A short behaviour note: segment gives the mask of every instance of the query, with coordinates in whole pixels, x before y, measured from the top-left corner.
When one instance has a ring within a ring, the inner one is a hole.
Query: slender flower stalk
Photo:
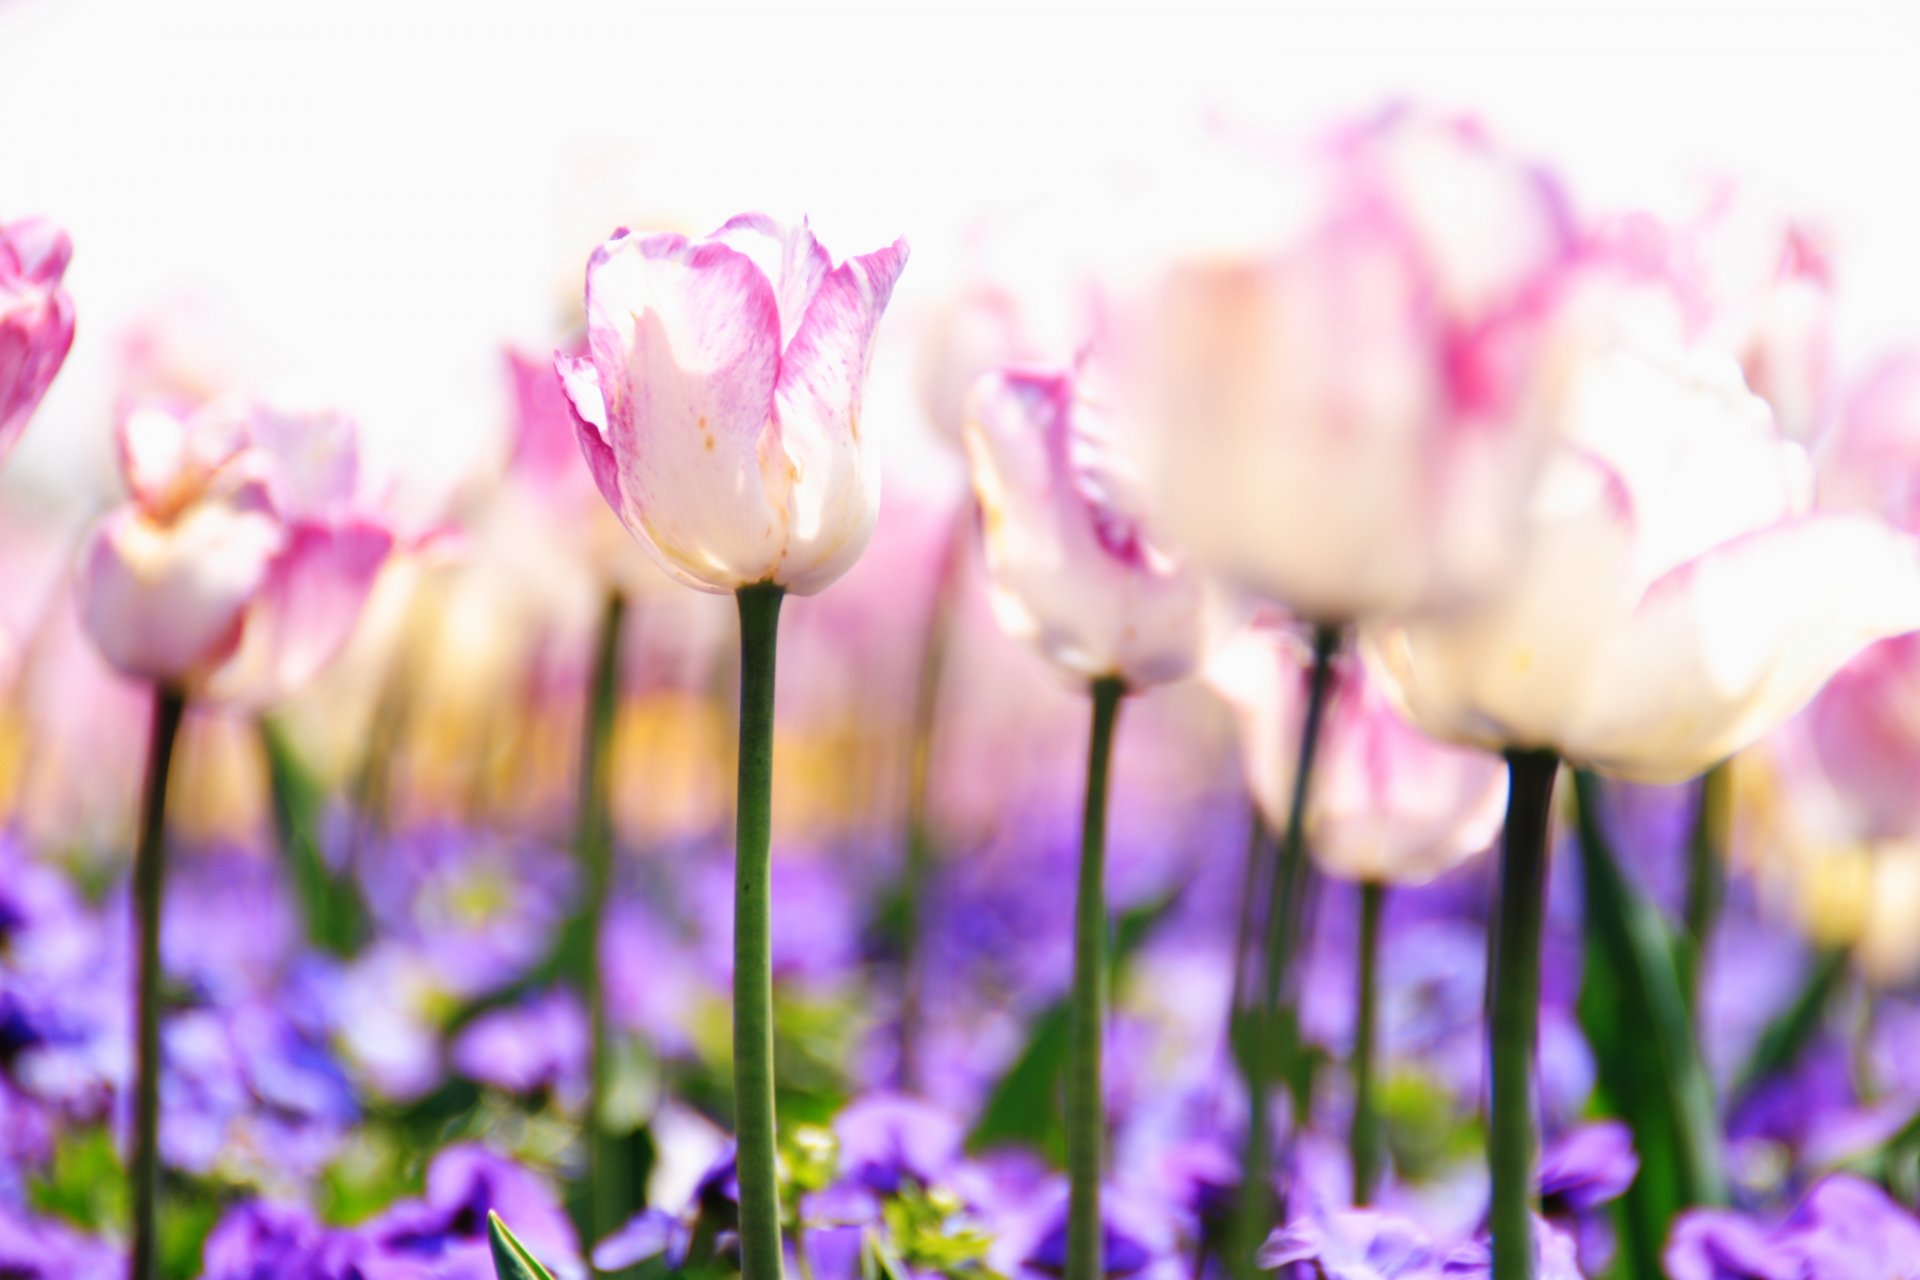
[[[744,1280],[780,1280],[782,1273],[781,1215],[777,1179],[770,933],[771,806],[776,652],[779,611],[786,590],[776,584],[757,584],[736,592],[741,628],[741,673],[736,843],[735,945],[733,1002],[734,1076],[742,1265]]]
[[[1274,1224],[1270,1101],[1283,1011],[1281,998],[1293,948],[1305,874],[1305,826],[1314,756],[1333,683],[1333,661],[1342,639],[1338,627],[1323,624],[1314,629],[1312,665],[1286,827],[1279,849],[1279,861],[1272,879],[1263,952],[1261,1001],[1248,1044],[1246,1068],[1250,1119],[1233,1259],[1236,1275],[1255,1275],[1255,1252]]]
[[[1684,920],[1691,953],[1683,975],[1683,994],[1697,1022],[1699,993],[1712,935],[1724,901],[1726,886],[1726,853],[1732,814],[1732,761],[1717,764],[1702,777],[1698,791],[1698,810],[1690,839]]]
[[[589,1016],[589,1089],[585,1115],[586,1177],[585,1218],[591,1240],[600,1240],[620,1225],[624,1215],[616,1180],[612,1177],[609,1146],[603,1120],[609,1064],[605,991],[600,972],[600,942],[612,880],[613,844],[609,809],[611,741],[620,692],[620,658],[628,609],[624,594],[615,589],[606,596],[597,630],[581,747],[576,842],[586,884],[586,898],[575,973]]]
[[[975,520],[971,504],[962,504],[947,535],[926,624],[910,725],[904,840],[905,850],[902,891],[901,954],[903,981],[899,1019],[899,1079],[903,1088],[913,1090],[919,1082],[919,1041],[923,1012],[925,974],[922,938],[926,902],[936,851],[927,816],[927,798],[940,698],[966,546]]]
[[[1374,1091],[1378,1003],[1378,969],[1380,942],[1380,924],[1386,896],[1386,886],[1375,880],[1359,885],[1360,911],[1354,1041],[1352,1050],[1353,1106],[1350,1134],[1353,1204],[1360,1206],[1371,1204],[1384,1162],[1381,1132]]]
[[[1489,1011],[1491,1082],[1489,1144],[1493,1280],[1532,1280],[1535,1273],[1532,1221],[1538,1137],[1534,1105],[1533,1070],[1537,1039],[1541,949],[1545,903],[1552,792],[1560,761],[1552,750],[1514,750],[1507,752],[1509,788],[1493,946],[1489,954]]]
[[[156,685],[134,868],[136,983],[136,1051],[134,1125],[130,1163],[133,1219],[130,1280],[153,1280],[157,1273],[158,1127],[159,1123],[161,920],[165,864],[165,808],[171,764],[186,705],[185,695],[170,685]]]
[[[1104,878],[1108,797],[1113,736],[1126,685],[1117,678],[1103,678],[1092,683],[1092,722],[1075,915],[1074,970],[1072,1005],[1072,1048],[1067,1106],[1068,1164],[1070,1187],[1066,1280],[1101,1280],[1105,1270],[1101,1224],[1100,1187],[1104,1161],[1104,1101],[1102,1053],[1108,999],[1107,936],[1109,927]]]

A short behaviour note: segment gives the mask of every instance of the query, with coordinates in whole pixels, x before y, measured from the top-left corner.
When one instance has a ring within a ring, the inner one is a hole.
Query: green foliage
[[[1453,1095],[1431,1075],[1413,1071],[1393,1071],[1381,1081],[1376,1098],[1394,1166],[1404,1180],[1414,1184],[1438,1177],[1465,1161],[1483,1159],[1485,1135],[1479,1114],[1471,1109],[1461,1109]]]
[[[91,1232],[123,1230],[131,1210],[131,1190],[111,1133],[103,1127],[70,1132],[59,1139],[45,1174],[29,1185],[29,1200],[37,1211],[72,1223]]]
[[[1070,1007],[1064,997],[1041,1011],[1030,1025],[1026,1045],[992,1091],[968,1140],[969,1149],[977,1151],[1005,1145],[1028,1146],[1059,1165],[1065,1158],[1065,1132],[1062,1099],[1069,1045]],[[1127,964],[1170,913],[1179,895],[1171,892],[1122,913],[1115,924],[1109,953],[1115,988]]]
[[[340,955],[351,955],[360,949],[372,932],[371,916],[350,869],[337,870],[325,860],[319,836],[326,803],[325,789],[299,757],[285,733],[269,719],[260,720],[259,736],[266,762],[275,834],[311,941],[319,948]]]
[[[488,1211],[488,1233],[498,1280],[553,1280],[551,1274],[522,1246],[496,1212]]]
[[[1577,1012],[1595,1058],[1601,1108],[1629,1124],[1640,1161],[1640,1173],[1616,1207],[1621,1239],[1614,1274],[1622,1280],[1657,1280],[1662,1274],[1659,1257],[1674,1216],[1691,1205],[1724,1203],[1725,1185],[1720,1160],[1720,1133],[1711,1084],[1702,1064],[1688,1014],[1681,977],[1688,971],[1688,943],[1621,871],[1598,822],[1598,779],[1580,770],[1576,772],[1585,909],[1585,964]]]
[[[886,1254],[916,1273],[931,1273],[970,1280],[988,1280],[995,1275],[984,1263],[993,1238],[967,1214],[958,1197],[942,1188],[923,1189],[908,1183],[883,1205]]]

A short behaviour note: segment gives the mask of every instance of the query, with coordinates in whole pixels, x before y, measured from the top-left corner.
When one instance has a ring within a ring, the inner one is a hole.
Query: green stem
[[[1702,977],[1712,936],[1724,902],[1726,887],[1726,859],[1732,812],[1732,761],[1722,762],[1702,777],[1698,791],[1698,813],[1690,836],[1684,919],[1690,950],[1682,974],[1683,994],[1698,1035],[1698,1007]]]
[[[589,1087],[584,1126],[586,1154],[586,1223],[588,1241],[599,1241],[621,1224],[624,1195],[611,1173],[615,1164],[603,1118],[610,1062],[605,995],[600,969],[600,943],[612,879],[613,847],[609,801],[612,739],[620,692],[620,661],[627,609],[624,595],[615,589],[606,596],[596,636],[588,695],[583,717],[575,843],[585,878],[585,901],[574,975],[589,1015]]]
[[[1281,996],[1296,934],[1305,859],[1305,821],[1314,758],[1332,684],[1333,660],[1340,644],[1340,628],[1321,624],[1314,629],[1309,692],[1300,735],[1287,824],[1279,849],[1279,863],[1271,882],[1263,951],[1264,965],[1260,1007],[1255,1018],[1247,1052],[1249,1130],[1230,1262],[1235,1275],[1247,1280],[1259,1274],[1254,1256],[1274,1223],[1276,1207],[1272,1187],[1271,1091],[1282,1016]]]
[[[1541,949],[1545,905],[1552,792],[1559,765],[1558,755],[1548,750],[1508,751],[1509,796],[1502,850],[1494,945],[1489,957],[1491,1093],[1489,1143],[1493,1280],[1531,1280],[1535,1273],[1532,1223],[1537,1137],[1532,1079],[1537,1038]]]
[[[161,925],[165,854],[165,806],[172,759],[185,710],[185,695],[168,686],[157,686],[154,693],[151,727],[133,875],[137,969],[135,1001],[137,1023],[134,1125],[130,1171],[133,1221],[130,1280],[152,1280],[157,1274],[158,1124],[159,1120]]]
[[[1377,1186],[1383,1162],[1383,1150],[1374,1090],[1377,1021],[1380,926],[1386,891],[1383,883],[1371,881],[1359,885],[1360,907],[1357,995],[1352,1064],[1354,1098],[1350,1137],[1354,1205],[1369,1205]]]
[[[738,783],[737,794],[733,1054],[740,1240],[743,1280],[781,1280],[783,1264],[777,1171],[770,942],[770,870],[775,678],[778,620],[785,588],[762,583],[737,591],[741,636],[741,666]]]
[[[1076,905],[1070,1075],[1067,1102],[1068,1162],[1070,1192],[1065,1280],[1101,1280],[1104,1270],[1100,1201],[1103,1154],[1104,1109],[1102,1063],[1108,977],[1105,954],[1109,924],[1105,899],[1104,870],[1109,781],[1114,730],[1125,687],[1120,680],[1106,677],[1092,683],[1092,719]]]
[[[909,1092],[917,1086],[920,1074],[919,1045],[922,1026],[925,978],[922,939],[926,899],[936,852],[927,814],[927,799],[938,712],[960,574],[974,519],[972,503],[962,503],[948,534],[925,629],[910,726],[905,824],[906,855],[903,876],[901,946],[902,992],[899,1019],[899,1080]]]

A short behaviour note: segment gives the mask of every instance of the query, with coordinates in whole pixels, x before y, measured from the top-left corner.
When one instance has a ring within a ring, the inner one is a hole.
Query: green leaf
[[[550,1272],[537,1262],[506,1226],[497,1213],[490,1210],[488,1214],[488,1232],[498,1280],[554,1280]]]
[[[1820,1028],[1834,995],[1842,988],[1849,969],[1849,956],[1845,948],[1832,948],[1823,952],[1810,970],[1804,984],[1790,1004],[1767,1024],[1735,1079],[1733,1098],[1742,1099],[1758,1084],[1792,1068]]]
[[[1720,1130],[1713,1094],[1688,1017],[1683,985],[1687,944],[1621,871],[1598,821],[1599,782],[1591,773],[1575,771],[1585,906],[1585,963],[1578,1013],[1596,1062],[1601,1108],[1631,1126],[1641,1171],[1617,1207],[1622,1236],[1615,1276],[1654,1280],[1661,1276],[1659,1256],[1675,1214],[1688,1206],[1725,1202]]]
[[[270,719],[259,720],[259,736],[267,767],[275,836],[303,914],[308,938],[315,946],[338,955],[350,955],[358,951],[372,933],[370,914],[350,869],[334,869],[322,854],[319,833],[325,807],[325,791],[295,750],[284,731]]]
[[[1027,1146],[1060,1163],[1065,1157],[1065,1130],[1061,1104],[1069,1046],[1070,1006],[1064,997],[1038,1013],[1030,1025],[1027,1044],[992,1091],[968,1140],[968,1149],[978,1151],[1006,1145]],[[1114,988],[1118,989],[1120,972],[1177,903],[1180,892],[1176,889],[1122,913],[1115,924],[1110,952]]]

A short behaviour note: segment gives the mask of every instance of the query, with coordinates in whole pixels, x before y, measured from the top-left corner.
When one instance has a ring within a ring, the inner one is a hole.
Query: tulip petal
[[[394,544],[390,531],[370,523],[358,522],[337,528],[306,524],[290,529],[285,545],[270,563],[259,590],[246,611],[239,646],[208,680],[208,692],[220,701],[258,707],[282,699],[309,682],[338,654],[351,636],[367,598]]]
[[[1570,757],[1634,781],[1673,782],[1692,777],[1747,746],[1791,716],[1837,671],[1869,644],[1920,628],[1920,541],[1869,518],[1828,515],[1787,521],[1736,539],[1688,563],[1655,584],[1626,624],[1610,637],[1601,653],[1591,706],[1568,731],[1562,744]]]
[[[572,417],[578,443],[598,489],[609,505],[618,513],[624,509],[619,484],[619,468],[607,436],[606,404],[596,369],[589,359],[557,351],[553,358],[553,366]]]
[[[795,594],[811,594],[838,578],[864,550],[878,513],[879,485],[860,425],[862,394],[877,325],[909,253],[905,240],[898,240],[884,250],[848,259],[824,278],[782,359],[775,394],[781,444],[795,479],[786,497],[791,539],[782,580]]]
[[[139,678],[171,682],[183,681],[229,656],[239,641],[245,607],[260,587],[284,534],[269,516],[206,505],[172,525],[158,524],[134,507],[112,513],[96,527],[83,553],[79,598],[84,624],[107,660],[122,673]]]
[[[617,467],[620,516],[668,573],[689,586],[721,592],[772,578],[787,540],[783,503],[773,499],[789,483],[777,449],[769,449],[774,387],[779,370],[779,313],[772,286],[750,258],[720,243],[689,244],[682,236],[619,236],[596,249],[587,272],[588,343],[607,411],[604,439]],[[583,431],[583,444],[594,466],[595,447]],[[581,412],[578,381],[568,386]]]
[[[774,289],[781,321],[781,345],[784,350],[798,329],[822,283],[832,269],[831,258],[804,221],[796,226],[784,226],[764,213],[745,213],[728,220],[711,238],[751,257]]]

